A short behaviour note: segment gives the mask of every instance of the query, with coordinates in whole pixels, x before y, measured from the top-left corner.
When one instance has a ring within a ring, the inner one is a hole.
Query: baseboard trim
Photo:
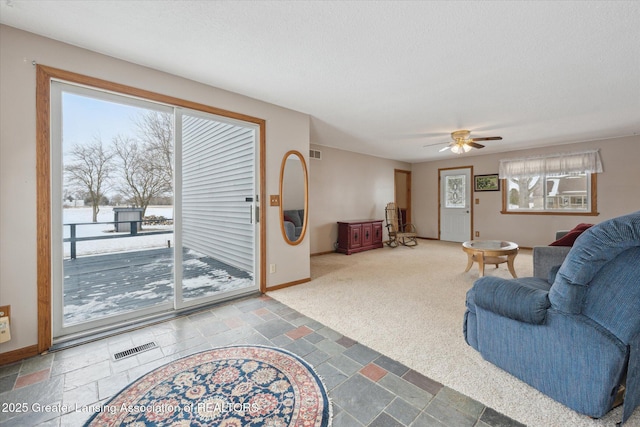
[[[316,256],[324,255],[334,253],[336,253],[335,249],[330,251],[326,251],[322,252],[314,253],[310,255],[311,257]]]
[[[38,344],[30,346],[21,348],[3,353],[0,354],[0,366],[7,365],[39,354],[38,351]]]
[[[273,286],[265,288],[267,292],[276,290],[293,286],[304,283],[310,282],[312,278],[307,278],[299,280],[298,280]]]

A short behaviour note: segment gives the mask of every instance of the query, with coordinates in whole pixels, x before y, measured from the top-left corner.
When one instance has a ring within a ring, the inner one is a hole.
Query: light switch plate
[[[270,202],[270,206],[280,206],[280,196],[278,195],[271,195],[269,196]]]

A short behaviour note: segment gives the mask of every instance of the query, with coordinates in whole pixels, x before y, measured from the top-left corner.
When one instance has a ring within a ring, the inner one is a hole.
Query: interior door
[[[439,169],[440,201],[440,208],[439,212],[440,220],[440,240],[456,242],[463,242],[471,239],[472,228],[471,226],[472,216],[471,212],[472,208],[471,201],[472,196],[471,191],[471,179],[472,171],[470,167],[466,167],[455,169]]]
[[[411,212],[411,171],[395,169],[394,173],[395,195],[395,201],[399,209],[402,216],[401,221],[402,224],[412,223]]]

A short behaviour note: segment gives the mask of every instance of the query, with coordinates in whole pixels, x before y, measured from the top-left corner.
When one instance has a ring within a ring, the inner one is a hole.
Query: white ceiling
[[[469,128],[472,137],[501,135],[504,140],[485,142],[486,148],[465,154],[469,155],[640,134],[640,1],[489,2],[407,1],[39,1],[0,0],[0,22],[58,40],[310,114],[311,142],[392,159],[416,162],[457,156],[449,152],[439,153],[444,144],[427,148],[423,145],[448,142],[450,131]]]

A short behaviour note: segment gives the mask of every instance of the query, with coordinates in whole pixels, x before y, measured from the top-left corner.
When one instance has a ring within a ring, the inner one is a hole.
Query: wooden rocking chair
[[[417,233],[415,227],[411,224],[401,224],[399,210],[395,202],[391,202],[386,205],[385,211],[386,225],[389,237],[389,240],[386,242],[388,246],[394,248],[400,245],[412,247],[417,245]]]

